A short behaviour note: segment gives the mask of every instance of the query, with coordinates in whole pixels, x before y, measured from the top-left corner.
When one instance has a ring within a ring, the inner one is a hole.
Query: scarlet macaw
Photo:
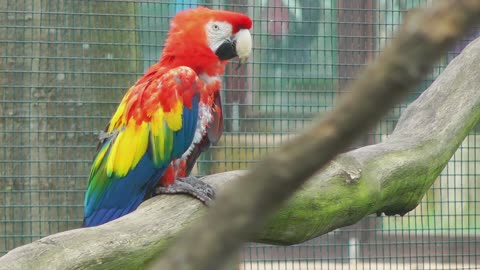
[[[187,177],[200,153],[219,139],[223,131],[223,120],[220,95],[221,81],[219,76],[224,73],[226,61],[238,56],[240,63],[245,62],[250,53],[252,44],[249,30],[252,25],[251,19],[243,14],[200,7],[178,13],[173,19],[160,60],[149,68],[141,78],[128,90],[106,128],[100,135],[97,153],[93,161],[84,203],[85,207],[83,226],[96,226],[118,218],[135,210],[142,201],[157,193],[170,193],[185,192],[193,195],[203,201],[208,201],[213,195],[213,190],[206,184],[195,178]]]

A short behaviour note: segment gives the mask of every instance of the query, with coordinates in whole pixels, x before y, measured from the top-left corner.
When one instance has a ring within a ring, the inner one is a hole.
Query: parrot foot
[[[175,179],[174,183],[167,187],[159,186],[154,190],[154,196],[161,194],[187,194],[192,196],[196,198],[208,206],[215,197],[215,191],[213,187],[199,179],[190,175],[189,177]]]

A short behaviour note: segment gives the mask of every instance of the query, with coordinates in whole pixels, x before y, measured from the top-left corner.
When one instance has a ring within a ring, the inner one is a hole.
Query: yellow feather
[[[117,139],[114,146],[116,149],[115,156],[111,158],[114,158],[113,170],[116,176],[121,177],[125,176],[128,172],[133,162],[135,153],[137,146],[138,141],[137,141],[135,129],[136,129],[136,123],[134,119],[130,119],[125,129],[121,133]]]
[[[148,144],[148,136],[149,132],[147,123],[143,122],[141,124],[137,124],[135,120],[131,119],[124,130],[118,136],[112,149],[111,155],[109,158],[109,162],[113,161],[113,171],[116,176],[121,177],[125,176],[128,172],[136,166],[146,151]]]
[[[110,177],[114,171],[115,158],[117,151],[118,145],[119,147],[119,142],[121,139],[123,135],[123,132],[120,132],[114,142],[109,153],[106,170],[107,172],[107,176],[109,176]]]
[[[153,155],[155,164],[156,163],[157,165],[159,161],[164,159],[165,138],[164,133],[165,135],[164,114],[162,108],[159,108],[153,115],[151,119],[151,130],[153,138],[152,139],[152,146],[154,150],[154,154]]]
[[[182,127],[182,122],[183,104],[181,101],[177,101],[176,105],[174,106],[170,112],[166,113],[164,117],[167,124],[172,131],[177,131],[181,129]]]
[[[171,112],[165,113],[161,107],[157,109],[157,110],[152,116],[150,124],[151,140],[153,152],[153,157],[154,163],[158,166],[162,165],[166,160],[170,158],[171,152],[173,148],[173,136],[174,131],[181,129],[182,125],[183,102],[177,102],[174,108],[173,107]]]
[[[164,113],[162,108],[161,107],[152,115],[151,122],[151,131],[154,136],[158,136],[161,130],[162,132],[163,128],[164,122],[163,124],[164,117]]]
[[[130,168],[134,168],[138,163],[145,153],[148,145],[149,131],[149,127],[147,123],[143,122],[138,126],[136,128],[135,140],[137,140],[136,145],[136,151],[134,155],[133,162],[130,167]]]
[[[123,124],[124,126],[125,124],[125,111],[127,100],[133,88],[132,86],[127,92],[119,105],[117,109],[112,117],[108,130],[109,133]]]
[[[94,160],[93,166],[92,167],[92,171],[94,171],[98,169],[101,163],[104,158],[105,154],[109,148],[107,144],[106,146],[102,147],[99,151],[97,155]]]

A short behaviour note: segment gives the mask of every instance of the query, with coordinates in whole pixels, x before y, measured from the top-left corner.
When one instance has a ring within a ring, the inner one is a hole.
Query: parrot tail
[[[136,200],[132,202],[130,206],[126,208],[121,209],[113,208],[107,209],[105,208],[99,209],[93,213],[89,216],[84,218],[83,221],[82,227],[88,227],[97,226],[108,222],[112,220],[116,219],[129,213],[136,209],[144,200],[144,196],[138,196]]]

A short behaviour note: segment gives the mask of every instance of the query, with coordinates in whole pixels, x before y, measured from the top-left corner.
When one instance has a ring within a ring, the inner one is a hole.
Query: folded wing
[[[93,161],[85,201],[84,226],[96,226],[117,218],[135,210],[142,201],[151,194],[158,180],[162,175],[170,162],[184,153],[192,142],[198,118],[198,104],[200,83],[194,71],[187,67],[180,67],[164,72],[161,68],[152,69],[129,90],[125,96],[100,139],[97,153]]]

